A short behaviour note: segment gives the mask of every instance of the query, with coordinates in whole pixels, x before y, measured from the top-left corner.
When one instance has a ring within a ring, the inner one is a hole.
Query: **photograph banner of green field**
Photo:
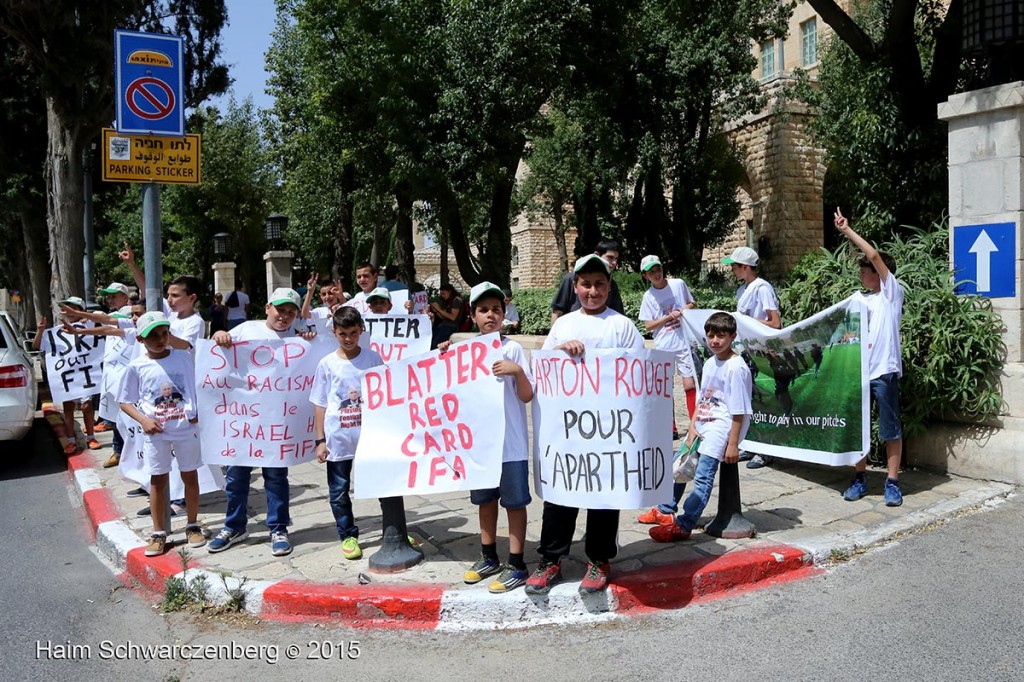
[[[835,466],[854,464],[864,456],[869,446],[869,386],[866,349],[862,345],[862,324],[866,319],[862,302],[854,296],[809,318],[777,331],[745,315],[732,313],[737,322],[737,339],[732,348],[743,357],[753,375],[753,413],[749,431],[740,448],[754,453]],[[690,310],[683,317],[697,339],[705,339],[704,324],[714,310]]]

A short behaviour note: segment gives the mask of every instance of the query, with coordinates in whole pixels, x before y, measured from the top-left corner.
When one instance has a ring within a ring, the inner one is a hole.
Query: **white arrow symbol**
[[[976,254],[977,264],[976,289],[978,293],[988,292],[991,291],[991,254],[997,252],[998,249],[985,230],[982,230],[968,252]]]

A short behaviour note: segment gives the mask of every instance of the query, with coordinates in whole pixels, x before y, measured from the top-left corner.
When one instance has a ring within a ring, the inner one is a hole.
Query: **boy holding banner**
[[[78,451],[74,425],[74,414],[76,406],[81,409],[86,440],[86,446],[92,451],[101,447],[94,434],[95,422],[94,410],[91,396],[82,399],[62,401],[63,416],[67,438],[67,442],[64,449],[65,454],[72,455]],[[60,302],[63,317],[66,325],[77,327],[84,327],[85,311],[85,301],[79,297],[72,296]],[[37,333],[31,346],[34,351],[42,350],[47,353],[56,353],[57,349],[51,347],[51,334],[47,334],[47,326],[46,317],[38,320]]]
[[[267,319],[246,321],[228,331],[218,331],[212,339],[219,347],[230,348],[234,343],[273,339],[281,339],[298,336],[308,340],[316,336],[315,330],[297,332],[294,328],[302,301],[297,292],[289,288],[278,288],[273,291],[265,308]],[[226,485],[227,507],[224,527],[208,546],[208,551],[212,553],[223,551],[247,538],[247,505],[253,466],[226,466]],[[268,508],[266,522],[270,530],[272,554],[277,557],[289,554],[293,551],[286,527],[290,525],[288,468],[263,466],[262,471]]]
[[[904,294],[902,285],[896,278],[896,263],[891,256],[879,252],[851,228],[848,221],[837,207],[834,218],[835,228],[850,240],[865,255],[860,261],[860,282],[871,294],[862,297],[868,312],[867,327],[868,364],[871,396],[878,406],[879,437],[885,442],[888,472],[884,487],[884,501],[887,506],[893,507],[902,505],[903,498],[898,479],[902,450],[902,433],[899,402],[899,381],[902,374],[902,362],[900,332]],[[857,501],[868,493],[865,479],[866,456],[857,463],[855,477],[843,496],[846,501]]]
[[[481,557],[464,575],[464,583],[475,584],[489,576],[501,573],[488,585],[489,592],[497,594],[508,592],[524,584],[528,577],[524,556],[527,521],[527,508],[532,500],[529,487],[528,435],[525,405],[533,399],[533,379],[527,369],[527,362],[522,346],[506,337],[501,337],[501,359],[492,366],[492,373],[502,381],[505,418],[502,471],[499,486],[492,489],[471,490],[471,502],[477,505],[481,532]],[[506,320],[505,293],[496,285],[485,281],[473,287],[470,293],[470,308],[473,319],[482,335],[500,332]],[[506,510],[509,528],[509,556],[507,564],[502,566],[498,559],[496,542],[499,502]],[[451,344],[450,340],[438,345],[443,353]]]
[[[326,465],[330,504],[341,543],[343,556],[351,561],[361,558],[362,552],[358,542],[359,530],[355,523],[349,494],[353,461],[360,435],[362,420],[362,405],[359,399],[362,371],[384,364],[380,355],[373,350],[360,347],[359,342],[365,328],[359,311],[351,307],[338,308],[333,317],[333,332],[339,346],[337,351],[322,358],[317,366],[309,399],[314,406],[314,423],[317,461]]]
[[[197,340],[205,337],[205,321],[194,308],[203,285],[198,278],[190,275],[179,275],[173,279],[167,287],[167,296],[162,301],[163,312],[170,323],[171,347],[175,349],[185,349],[184,343],[189,348],[194,348]],[[138,266],[129,243],[125,241],[124,249],[118,256],[130,269],[140,292],[144,292],[146,288],[145,275]]]
[[[749,316],[774,330],[782,327],[778,298],[771,284],[760,277],[758,271],[759,257],[756,251],[748,247],[737,247],[729,257],[723,259],[722,263],[730,266],[733,276],[742,282],[737,291],[737,312]],[[774,458],[770,456],[743,452],[740,460],[748,460],[747,469],[758,469],[770,464]],[[775,393],[785,402],[789,397],[789,386],[793,378],[777,376],[775,382]]]
[[[670,525],[658,525],[650,529],[649,534],[655,542],[672,542],[688,539],[696,526],[709,500],[720,462],[731,464],[739,462],[739,444],[746,435],[752,414],[752,380],[750,371],[745,362],[732,348],[737,336],[736,320],[729,313],[717,312],[709,317],[704,327],[708,345],[715,356],[704,365],[699,401],[687,435],[687,449],[700,437],[698,449],[700,455],[693,480],[693,488],[683,505],[683,511]]]
[[[574,359],[583,356],[588,348],[642,349],[645,343],[631,320],[608,307],[611,269],[607,261],[597,254],[589,254],[576,261],[573,274],[574,291],[581,304],[581,308],[557,318],[543,346],[544,350],[563,350]],[[525,591],[529,594],[545,594],[561,579],[560,560],[569,553],[579,509],[544,501],[541,537],[538,550],[543,559],[526,583]],[[611,559],[617,555],[617,532],[619,520],[619,509],[588,509],[585,539],[588,568],[578,590],[584,594],[600,592],[607,588]]]
[[[198,421],[195,390],[195,374],[192,354],[188,351],[172,349],[169,344],[169,321],[162,312],[146,312],[137,322],[137,331],[147,353],[132,360],[127,367],[117,398],[122,411],[141,425],[143,432],[143,457],[150,480],[150,508],[154,529],[145,552],[146,556],[159,556],[165,552],[167,531],[163,524],[172,458],[176,458],[185,492],[185,504],[187,512],[186,538],[190,547],[201,547],[207,542],[197,521],[199,490],[198,470],[202,462],[196,425]]]
[[[657,255],[648,255],[641,260],[641,272],[651,285],[642,298],[639,317],[649,332],[653,332],[655,349],[675,352],[678,358],[676,373],[682,375],[688,415],[692,418],[696,404],[696,374],[691,349],[690,336],[682,322],[683,310],[696,308],[696,302],[686,283],[681,279],[665,277],[662,264]],[[638,516],[637,521],[644,524],[670,523],[678,508],[678,502],[686,486],[674,484],[672,502],[661,504]],[[673,418],[673,439],[678,438],[676,426]]]

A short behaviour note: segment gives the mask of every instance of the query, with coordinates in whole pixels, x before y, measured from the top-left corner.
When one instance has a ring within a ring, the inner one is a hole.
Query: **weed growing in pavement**
[[[166,579],[165,594],[162,606],[164,612],[172,612],[194,607],[204,610],[209,606],[209,585],[206,575],[199,573],[190,578],[187,576],[191,555],[187,548],[182,548],[177,552],[182,562],[182,570],[185,575],[181,577],[175,576]]]
[[[243,576],[234,587],[228,585],[227,574],[221,574],[220,577],[227,595],[227,600],[220,608],[226,612],[242,612],[244,609],[249,590],[245,587],[250,578]]]

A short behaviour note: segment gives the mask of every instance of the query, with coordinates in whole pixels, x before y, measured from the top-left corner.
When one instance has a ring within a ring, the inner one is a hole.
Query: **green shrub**
[[[901,383],[901,414],[905,435],[912,435],[922,432],[928,420],[945,418],[978,420],[996,416],[1003,406],[997,377],[1007,355],[1001,337],[1006,325],[992,308],[990,300],[976,296],[962,296],[955,293],[948,266],[949,231],[945,226],[937,225],[930,231],[914,230],[911,237],[884,244],[881,249],[893,256],[897,264],[897,275],[905,290],[901,333],[904,373]],[[860,253],[850,245],[843,245],[833,253],[822,250],[805,256],[792,271],[789,286],[779,290],[780,305],[787,323],[803,319],[846,298],[860,287],[858,278]]]

